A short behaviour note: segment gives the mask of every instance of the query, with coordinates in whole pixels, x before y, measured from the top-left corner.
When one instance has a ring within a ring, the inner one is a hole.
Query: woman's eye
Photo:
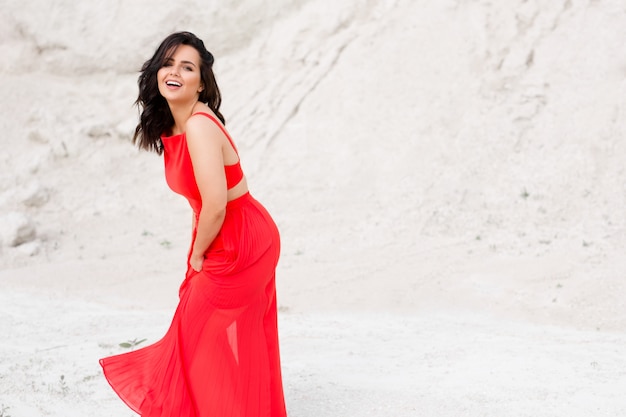
[[[192,71],[193,69],[193,68],[189,66],[187,66],[183,68],[187,69],[185,70]]]

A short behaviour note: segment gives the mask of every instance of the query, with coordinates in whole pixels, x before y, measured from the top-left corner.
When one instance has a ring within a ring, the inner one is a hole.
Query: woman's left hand
[[[199,273],[202,269],[204,259],[204,255],[194,255],[192,254],[190,258],[190,264],[193,270]]]

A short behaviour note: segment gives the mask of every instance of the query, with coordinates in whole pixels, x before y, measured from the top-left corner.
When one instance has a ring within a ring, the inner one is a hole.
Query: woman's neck
[[[173,136],[184,132],[186,123],[189,118],[193,113],[197,102],[193,103],[179,104],[175,105],[169,104],[170,110],[172,114],[174,120],[174,124],[171,128]]]

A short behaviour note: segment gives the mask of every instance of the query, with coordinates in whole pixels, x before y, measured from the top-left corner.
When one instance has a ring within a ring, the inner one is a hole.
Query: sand
[[[133,415],[107,386],[96,360],[126,350],[118,344],[129,341],[155,342],[164,333],[175,308],[190,236],[188,204],[165,187],[161,158],[135,150],[129,142],[138,115],[135,107],[137,70],[166,34],[189,29],[200,36],[217,57],[215,68],[224,99],[222,110],[239,149],[252,193],[270,209],[282,232],[283,251],[278,273],[279,321],[286,400],[290,417],[413,416],[626,416],[626,260],[623,255],[626,245],[626,49],[626,7],[618,0],[558,1],[372,1],[280,0],[271,4],[249,0],[230,5],[192,0],[181,3],[109,0],[96,4],[31,0],[3,3],[0,19],[0,70],[5,94],[1,105],[0,194],[0,334],[0,417]]]

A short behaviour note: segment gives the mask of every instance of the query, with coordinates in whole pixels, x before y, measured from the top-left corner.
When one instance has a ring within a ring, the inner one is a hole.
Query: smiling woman
[[[187,32],[180,32],[169,36],[161,44],[151,59],[144,63],[138,82],[139,86],[139,93],[136,104],[142,108],[140,122],[136,128],[133,140],[140,148],[161,154],[163,150],[161,135],[179,127],[174,126],[175,121],[173,113],[174,109],[170,109],[169,103],[163,93],[169,91],[166,81],[184,83],[183,75],[188,72],[199,77],[200,87],[196,99],[188,102],[187,107],[191,106],[198,102],[206,105],[224,125],[225,119],[219,111],[221,104],[221,95],[212,69],[214,61],[214,57],[205,47],[203,42],[194,35]],[[173,68],[172,78],[165,79],[159,76],[168,74],[167,68]],[[176,61],[175,54],[180,61]]]
[[[189,101],[190,98],[195,98],[195,95],[201,93],[203,89],[199,68],[199,55],[195,48],[188,45],[180,45],[175,51],[173,56],[167,58],[164,63],[162,68],[158,71],[157,75],[159,90],[160,94],[169,102]]]
[[[105,376],[118,395],[136,412],[145,417],[286,417],[278,346],[275,272],[280,250],[280,238],[275,224],[266,209],[250,195],[233,140],[225,129],[223,116],[219,112],[221,97],[212,71],[213,57],[205,48],[203,42],[190,32],[171,34],[144,65],[139,80],[139,96],[136,103],[143,108],[133,141],[140,147],[164,155],[166,181],[172,190],[186,197],[192,209],[192,238],[186,274],[179,291],[180,299],[169,330],[161,340],[145,348],[100,360]]]

